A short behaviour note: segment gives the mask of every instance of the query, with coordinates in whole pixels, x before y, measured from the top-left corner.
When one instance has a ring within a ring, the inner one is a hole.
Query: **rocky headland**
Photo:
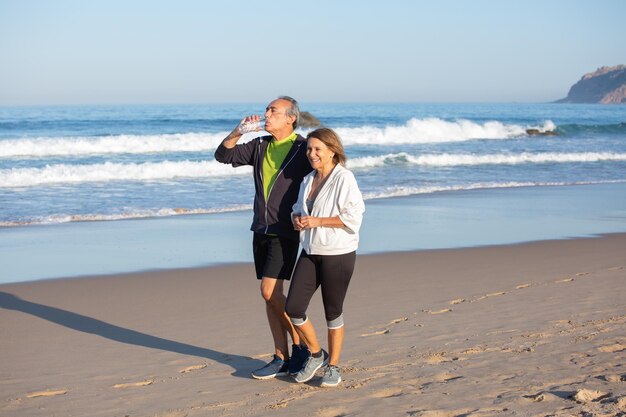
[[[626,104],[626,65],[620,65],[612,67],[606,66],[599,68],[594,72],[586,74],[575,84],[571,87],[567,97],[557,101],[557,103],[591,103],[614,104]]]
[[[306,111],[302,111],[301,113],[300,111],[300,116],[298,124],[300,127],[307,128],[316,128],[321,126],[322,125],[320,121],[315,116],[310,113]]]

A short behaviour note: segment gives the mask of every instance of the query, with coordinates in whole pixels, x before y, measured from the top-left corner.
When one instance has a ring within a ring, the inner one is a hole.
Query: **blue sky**
[[[143,0],[0,0],[0,105],[258,102],[286,93],[307,102],[543,102],[562,98],[582,75],[604,65],[626,64],[626,1],[618,0],[518,0],[357,1],[319,0],[308,2],[275,0],[268,2],[241,1]]]

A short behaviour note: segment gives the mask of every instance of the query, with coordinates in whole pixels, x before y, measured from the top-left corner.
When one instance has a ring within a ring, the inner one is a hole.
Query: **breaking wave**
[[[372,168],[389,165],[415,165],[437,167],[445,167],[479,165],[511,165],[532,163],[536,164],[555,163],[587,163],[605,161],[626,161],[626,154],[622,153],[598,152],[586,153],[535,153],[478,155],[468,154],[437,154],[411,155],[407,153],[399,153],[368,157],[364,157],[348,160],[348,167],[355,169],[362,168]]]
[[[228,165],[213,161],[168,161],[152,163],[108,163],[79,165],[63,164],[48,165],[42,168],[16,168],[0,170],[0,188],[8,188],[29,187],[63,183],[68,184],[116,181],[164,181],[169,180],[237,176],[251,174],[251,167],[243,167],[235,169]],[[626,161],[626,154],[622,153],[600,152],[596,153],[535,153],[478,155],[468,154],[437,154],[411,155],[407,153],[399,153],[368,157],[364,157],[348,160],[347,166],[352,169],[366,169],[386,166],[413,165],[429,167],[443,167],[489,165],[539,164],[556,163],[589,163],[605,161]]]
[[[97,137],[26,138],[0,140],[0,157],[5,159],[61,157],[82,157],[94,155],[133,154],[147,154],[181,152],[207,152],[214,151],[228,132],[216,133],[191,133],[152,135],[124,135]],[[557,127],[552,121],[546,121],[540,126],[524,126],[493,121],[478,123],[467,120],[449,121],[437,118],[417,119],[413,118],[403,125],[382,127],[364,126],[353,128],[335,128],[345,145],[411,144],[455,142],[484,139],[506,139],[526,136],[528,128],[540,132],[554,131]],[[251,139],[254,135],[246,135],[241,141],[242,143]]]

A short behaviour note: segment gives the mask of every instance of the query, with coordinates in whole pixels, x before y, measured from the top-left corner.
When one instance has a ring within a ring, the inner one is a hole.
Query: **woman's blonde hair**
[[[333,130],[329,128],[319,128],[307,134],[307,140],[311,138],[315,138],[319,140],[325,144],[334,154],[333,161],[337,164],[345,165],[347,159],[345,153],[341,140],[337,133]]]

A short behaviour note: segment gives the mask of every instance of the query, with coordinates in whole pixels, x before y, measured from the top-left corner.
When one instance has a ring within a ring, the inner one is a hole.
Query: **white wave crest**
[[[204,133],[187,133],[183,134],[145,135],[124,135],[93,138],[87,137],[52,138],[18,139],[0,140],[0,158],[35,158],[61,156],[81,156],[111,154],[143,154],[173,152],[198,152],[215,150],[227,133],[208,134]]]
[[[215,150],[228,132],[196,133],[149,135],[122,135],[102,137],[28,138],[0,140],[0,159],[60,157],[77,157],[93,155],[165,153],[172,152],[203,152]],[[506,124],[496,121],[478,123],[467,120],[447,121],[437,118],[417,119],[413,118],[403,125],[380,128],[369,126],[353,128],[336,128],[345,146],[366,144],[377,145],[383,144],[438,143],[464,141],[482,139],[507,139],[526,135],[526,129],[535,129],[541,132],[552,131],[557,128],[552,121],[545,121],[542,126],[522,126],[514,124]],[[239,143],[243,143],[259,133],[246,134]]]
[[[41,218],[37,218],[26,221],[8,221],[0,222],[0,227],[11,227],[44,224],[54,224],[76,222],[84,222],[107,221],[175,216],[184,215],[207,214],[214,214],[243,211],[252,209],[252,205],[238,205],[221,208],[184,208],[180,207],[176,208],[144,209],[131,209],[119,214],[82,214],[68,215],[60,214],[52,215]]]
[[[251,173],[251,167],[242,167],[234,170],[230,165],[222,164],[216,161],[202,161],[198,162],[186,161],[176,162],[166,161],[157,163],[126,164],[106,162],[101,164],[81,165],[69,165],[65,164],[49,165],[43,168],[17,168],[0,170],[0,188],[8,188],[27,187],[63,183],[84,183],[93,182],[171,180],[179,178],[204,178],[222,176],[242,175]]]
[[[252,167],[244,167],[234,169],[229,165],[219,163],[215,161],[177,161],[165,161],[156,163],[133,163],[127,164],[107,162],[102,164],[74,165],[64,164],[48,165],[42,168],[16,168],[0,170],[0,188],[15,188],[67,183],[71,184],[114,181],[135,181],[174,180],[180,178],[205,178],[223,176],[249,175]],[[412,155],[405,153],[399,153],[370,157],[356,158],[347,162],[350,169],[362,169],[401,165],[416,165],[428,167],[451,167],[456,166],[533,164],[556,163],[585,163],[607,161],[626,161],[626,154],[614,153],[535,153],[478,155],[464,154],[442,154]]]
[[[531,187],[567,186],[580,185],[605,184],[623,183],[626,181],[618,180],[612,181],[589,181],[567,182],[495,182],[475,183],[460,185],[411,187],[403,186],[389,187],[383,190],[363,194],[364,199],[368,200],[412,196],[410,195],[430,194],[442,192],[450,192],[479,190],[512,188]]]
[[[447,121],[437,118],[416,119],[412,118],[405,125],[397,126],[389,126],[382,128],[367,126],[356,128],[339,128],[335,129],[340,136],[345,145],[362,144],[370,144],[374,145],[385,144],[432,143],[455,142],[484,139],[507,139],[527,135],[527,129],[535,129],[541,132],[553,131],[557,128],[553,122],[548,120],[540,126],[524,126],[513,124],[507,124],[497,121],[489,121],[482,124],[467,120]]]
[[[74,222],[107,221],[156,217],[166,217],[184,215],[207,214],[215,214],[239,211],[251,210],[252,206],[247,204],[218,208],[180,208],[140,209],[128,209],[124,213],[114,214],[85,214],[67,215],[61,214],[51,215],[41,218],[36,218],[24,221],[0,221],[0,227],[13,227],[42,224],[52,224]],[[365,200],[381,199],[433,193],[496,189],[530,187],[563,186],[601,184],[624,183],[623,179],[612,181],[568,182],[493,182],[462,184],[445,186],[426,186],[418,187],[396,186],[362,194]]]
[[[607,161],[626,161],[626,154],[622,153],[598,152],[588,152],[586,153],[537,153],[503,154],[474,155],[468,154],[439,154],[413,155],[406,153],[400,153],[358,158],[348,161],[348,167],[355,169],[364,168],[373,168],[388,165],[414,165],[440,167],[483,165],[512,165],[532,163],[538,164],[551,163],[583,163]]]

